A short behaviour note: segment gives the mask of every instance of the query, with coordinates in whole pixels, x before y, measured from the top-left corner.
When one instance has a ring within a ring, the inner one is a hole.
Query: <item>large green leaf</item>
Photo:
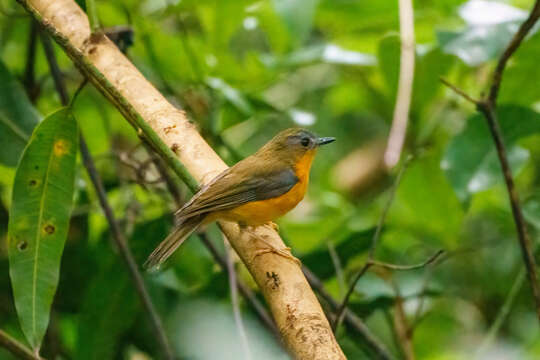
[[[33,129],[40,119],[38,114],[32,105],[18,82],[10,73],[3,63],[0,60],[0,144],[2,144],[2,151],[0,151],[0,163],[10,166],[15,166],[31,134]]]
[[[463,201],[468,199],[470,195],[489,188],[502,180],[501,170],[490,133],[485,120],[481,114],[475,114],[468,119],[466,127],[463,132],[453,138],[442,161],[441,165],[457,195]],[[540,132],[540,114],[530,109],[522,107],[509,105],[500,107],[497,112],[498,119],[508,152],[510,164],[515,175],[522,168],[529,156],[528,151],[516,145],[516,141],[523,137]]]
[[[58,282],[61,257],[68,230],[73,197],[78,137],[78,125],[68,109],[62,109],[47,117],[35,130],[23,154],[16,172],[8,230],[8,249],[10,264],[10,272],[16,308],[24,334],[33,348],[38,348],[48,325],[50,308]]]
[[[76,358],[81,360],[100,359],[114,359],[114,351],[120,336],[134,323],[138,308],[138,298],[126,268],[119,256],[110,252],[110,249],[105,249],[101,246],[99,254],[109,252],[105,255],[106,261],[95,270],[99,273],[92,279],[85,295],[81,310],[81,316],[79,320],[78,338]]]

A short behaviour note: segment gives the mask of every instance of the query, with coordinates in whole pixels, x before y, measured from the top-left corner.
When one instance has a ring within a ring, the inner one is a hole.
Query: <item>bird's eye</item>
[[[305,137],[301,139],[301,144],[305,147],[307,147],[310,143],[310,139],[307,137]]]

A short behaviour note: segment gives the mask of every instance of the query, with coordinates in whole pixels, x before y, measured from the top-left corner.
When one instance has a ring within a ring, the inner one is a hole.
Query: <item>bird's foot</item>
[[[292,250],[288,247],[286,247],[282,249],[278,249],[273,246],[266,244],[269,246],[268,247],[256,249],[251,260],[253,262],[257,257],[268,253],[272,253],[293,261],[300,266],[302,265],[301,261],[299,259],[292,255],[293,254],[289,251]]]
[[[291,248],[287,247],[280,249],[276,248],[276,247],[254,231],[254,229],[250,228],[245,229],[256,239],[267,246],[263,248],[256,249],[252,258],[251,259],[251,263],[259,256],[269,253],[273,253],[293,261],[301,267],[301,261],[297,258],[293,256],[291,252]]]
[[[279,232],[279,226],[274,222],[271,221],[265,224],[265,226],[267,226],[273,229],[274,231]]]

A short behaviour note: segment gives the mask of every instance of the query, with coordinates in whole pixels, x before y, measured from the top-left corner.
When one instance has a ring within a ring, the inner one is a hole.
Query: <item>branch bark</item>
[[[87,17],[73,0],[18,0],[65,50],[79,68],[137,129],[138,133],[155,145],[168,164],[182,177],[190,178],[171,156],[171,149],[191,175],[199,182],[207,182],[226,169],[226,165],[204,140],[186,117],[184,112],[175,108],[153,87],[108,38],[101,34],[91,35]],[[284,258],[270,254],[256,257],[257,244],[249,233],[241,232],[237,224],[222,221],[221,228],[259,286],[270,308],[285,344],[297,359],[345,359],[344,355],[337,342],[322,309],[298,265]],[[277,233],[266,227],[261,227],[255,232],[277,248],[285,246]],[[269,281],[268,273],[277,274]],[[162,147],[163,142],[168,148]]]
[[[538,320],[540,321],[540,289],[536,267],[536,263],[531,246],[531,242],[521,208],[518,194],[514,182],[508,159],[507,151],[504,142],[500,127],[497,120],[496,111],[496,105],[498,93],[501,85],[503,72],[508,61],[518,48],[529,32],[540,17],[540,0],[537,0],[534,5],[528,17],[518,30],[508,45],[499,59],[494,72],[491,78],[488,95],[477,101],[462,90],[442,78],[441,81],[462,97],[476,105],[477,110],[483,114],[486,120],[495,145],[507,189],[509,199],[524,263],[527,271],[527,275],[535,302]]]

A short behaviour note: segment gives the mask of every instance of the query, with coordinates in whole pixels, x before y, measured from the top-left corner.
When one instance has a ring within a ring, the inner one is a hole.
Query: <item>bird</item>
[[[149,256],[143,266],[147,269],[159,268],[191,234],[201,226],[220,220],[237,222],[243,230],[262,225],[277,227],[273,221],[290,211],[303,199],[307,189],[311,165],[318,148],[336,140],[332,137],[319,137],[304,128],[290,128],[280,132],[253,154],[238,162],[218,175],[205,185],[175,213],[176,227],[155,249]],[[260,237],[256,237],[268,247],[262,250],[259,254],[271,252],[300,262],[288,252],[289,248],[278,249]]]

